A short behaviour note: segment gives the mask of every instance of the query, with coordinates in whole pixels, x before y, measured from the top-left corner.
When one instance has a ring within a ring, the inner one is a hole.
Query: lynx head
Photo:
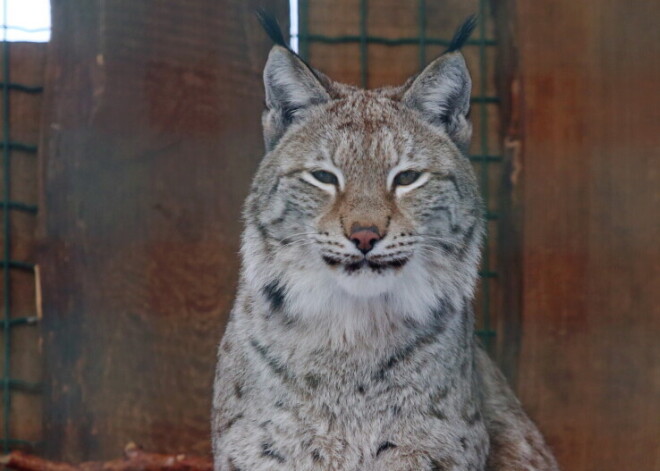
[[[458,31],[449,50],[401,87],[365,90],[335,82],[298,58],[286,45],[273,19],[261,19],[276,44],[271,51],[264,71],[266,106],[262,121],[267,152],[257,173],[245,211],[247,226],[243,244],[244,280],[287,303],[300,317],[313,312],[322,315],[324,305],[353,301],[372,306],[380,299],[393,309],[414,306],[415,316],[423,316],[440,297],[471,295],[476,278],[480,241],[483,230],[481,201],[471,165],[465,154],[472,132],[468,119],[471,79],[459,49],[475,26],[472,17]]]

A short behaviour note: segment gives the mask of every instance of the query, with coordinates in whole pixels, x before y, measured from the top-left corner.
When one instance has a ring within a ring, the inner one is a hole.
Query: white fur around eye
[[[400,196],[422,186],[429,180],[430,176],[429,172],[421,172],[421,174],[416,181],[409,185],[403,185],[395,187],[395,192],[396,196]],[[388,190],[392,190],[394,180],[399,173],[409,170],[416,170],[405,163],[395,166],[389,173],[387,179],[387,186]]]
[[[337,167],[330,165],[323,165],[312,170],[304,171],[302,174],[302,178],[306,181],[331,194],[335,195],[337,191],[337,185],[339,190],[343,190],[345,186],[345,180],[341,171]],[[323,170],[331,173],[335,175],[338,181],[338,185],[321,182],[312,175],[312,172],[318,170]]]
[[[424,172],[416,181],[409,185],[401,186],[397,186],[395,190],[396,196],[400,196],[413,190],[425,184],[429,180],[430,176],[429,172]]]
[[[304,171],[301,176],[304,180],[313,185],[333,195],[337,194],[336,193],[336,186],[333,184],[327,184],[321,182],[311,175],[311,172],[307,171]]]

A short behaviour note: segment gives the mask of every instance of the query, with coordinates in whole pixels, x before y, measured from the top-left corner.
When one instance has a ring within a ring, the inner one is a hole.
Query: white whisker
[[[319,233],[316,231],[312,231],[314,232],[303,232],[291,234],[285,237],[284,239],[294,238],[295,237],[300,236],[315,235]]]
[[[417,247],[419,248],[419,249],[431,254],[442,257],[446,257],[448,255],[436,247],[425,245],[421,245]]]
[[[300,247],[302,247],[316,244],[317,242],[312,240],[308,240],[300,239],[302,240],[298,240],[279,246],[282,248],[287,248],[295,246]]]

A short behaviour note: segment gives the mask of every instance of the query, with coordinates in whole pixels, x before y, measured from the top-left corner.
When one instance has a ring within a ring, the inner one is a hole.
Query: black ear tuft
[[[288,50],[292,54],[298,58],[310,71],[316,78],[320,80],[319,74],[288,45],[285,39],[278,21],[272,13],[263,8],[259,8],[256,12],[257,17],[265,31],[271,39],[276,45],[281,46]]]
[[[459,50],[467,41],[477,25],[477,15],[470,15],[458,29],[455,33],[446,52],[451,52]]]
[[[290,50],[290,49],[284,38],[281,28],[277,20],[272,13],[262,8],[259,8],[256,13],[257,17],[265,31],[274,43]]]

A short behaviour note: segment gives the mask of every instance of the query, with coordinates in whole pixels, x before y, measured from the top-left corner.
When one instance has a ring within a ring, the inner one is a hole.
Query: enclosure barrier
[[[4,305],[1,327],[2,325],[4,343],[3,347],[2,402],[3,417],[2,430],[2,446],[4,454],[15,448],[36,449],[38,443],[11,437],[10,425],[12,392],[17,391],[36,393],[41,391],[41,384],[24,381],[13,377],[11,369],[11,349],[12,329],[21,326],[35,326],[39,320],[37,315],[16,318],[12,317],[11,274],[13,270],[25,270],[35,274],[35,263],[12,259],[11,235],[11,211],[19,211],[34,215],[38,212],[37,206],[18,201],[13,201],[11,195],[11,157],[12,151],[36,155],[38,146],[31,144],[11,140],[10,125],[10,100],[11,92],[31,94],[40,94],[44,89],[40,86],[35,86],[12,82],[10,70],[10,43],[7,39],[7,29],[26,29],[15,27],[10,27],[6,24],[7,12],[7,2],[4,2],[5,22],[2,26],[4,33],[2,42],[3,52],[3,71],[0,86],[2,90],[2,125],[3,189],[2,207],[3,211],[3,258],[2,256]]]

